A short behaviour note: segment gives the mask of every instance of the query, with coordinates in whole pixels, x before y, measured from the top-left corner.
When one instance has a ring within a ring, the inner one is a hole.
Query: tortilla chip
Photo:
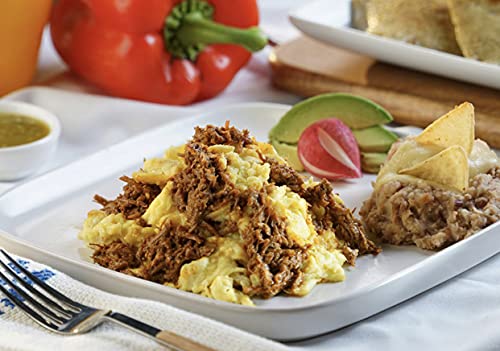
[[[451,18],[455,28],[456,39],[465,57],[471,58],[495,64],[500,64],[500,1],[496,0],[448,0]]]
[[[366,7],[369,0],[351,0],[351,23],[352,27],[361,30],[365,31],[367,28]]]
[[[456,145],[450,147],[431,157],[411,167],[398,171],[399,174],[409,175],[435,182],[459,191],[463,191],[468,187],[469,179],[469,168],[467,155],[465,151],[461,146]]]
[[[460,146],[465,150],[467,155],[471,152],[475,136],[474,135],[474,106],[470,103],[464,102],[443,116],[436,120],[425,129],[420,135],[415,138],[417,142],[424,145],[434,145],[445,148],[456,145]]]
[[[456,42],[454,29],[452,25],[446,0],[427,0],[423,1],[407,0],[369,0],[366,10],[368,27],[367,32],[403,41],[414,44],[455,54],[461,55],[461,51]]]

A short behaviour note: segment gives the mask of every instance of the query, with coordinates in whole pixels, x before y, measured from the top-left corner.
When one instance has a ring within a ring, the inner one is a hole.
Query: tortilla
[[[412,167],[401,170],[399,174],[409,175],[435,182],[459,191],[463,191],[468,187],[469,179],[469,170],[467,154],[461,146],[455,145],[457,146],[452,146],[429,158],[419,163]]]
[[[428,0],[424,1],[404,0],[370,0],[367,5],[367,20],[368,26],[367,31],[370,33],[403,41],[438,50],[460,55],[461,51],[456,42],[454,29],[450,17],[448,7],[446,0]]]
[[[460,146],[465,150],[467,155],[471,152],[473,145],[475,136],[474,129],[474,106],[470,103],[464,102],[443,116],[436,120],[425,129],[421,134],[416,137],[417,142],[424,145],[433,145],[445,148],[456,145]]]
[[[465,57],[476,59],[482,61],[496,64],[500,64],[500,0],[448,0],[451,18],[455,28],[456,39]]]

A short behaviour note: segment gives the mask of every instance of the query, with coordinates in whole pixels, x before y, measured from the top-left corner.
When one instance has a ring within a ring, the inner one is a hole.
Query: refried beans
[[[433,186],[422,180],[410,183],[404,183],[398,180],[390,181],[380,186],[362,206],[360,214],[367,229],[385,242],[398,245],[413,244],[420,248],[430,250],[438,250],[468,237],[478,231],[500,220],[500,170],[497,166],[486,173],[477,174],[469,182],[469,186],[465,192],[461,193]]]

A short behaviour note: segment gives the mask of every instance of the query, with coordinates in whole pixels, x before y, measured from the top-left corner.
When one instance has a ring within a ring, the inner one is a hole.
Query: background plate
[[[494,225],[469,238],[438,253],[428,252],[411,247],[405,248],[386,246],[378,257],[366,256],[359,259],[355,268],[346,267],[347,275],[345,282],[332,284],[320,284],[308,296],[301,298],[278,296],[268,300],[256,300],[257,307],[241,306],[214,300],[118,273],[92,264],[88,257],[90,252],[76,236],[88,210],[99,207],[91,199],[96,192],[106,197],[115,197],[123,185],[117,178],[139,168],[143,158],[159,155],[169,146],[183,143],[192,135],[194,126],[210,123],[220,125],[229,119],[237,128],[247,128],[260,140],[267,140],[268,131],[290,107],[283,105],[256,103],[236,105],[169,123],[38,177],[11,189],[0,198],[0,245],[13,252],[49,264],[83,282],[114,293],[159,300],[196,313],[208,316],[264,336],[281,340],[295,340],[318,335],[340,328],[370,316],[420,293],[464,271],[500,251],[499,226]],[[335,189],[350,207],[359,208],[363,200],[370,195],[373,176],[365,176],[359,180],[334,184]],[[115,113],[127,113],[126,109]]]
[[[323,42],[367,55],[383,61],[409,68],[468,82],[500,89],[500,65],[489,64],[447,53],[410,44],[404,42],[375,35],[351,28],[350,0],[319,0],[308,2],[301,7],[293,10],[289,14],[292,22],[296,27],[309,36]]]

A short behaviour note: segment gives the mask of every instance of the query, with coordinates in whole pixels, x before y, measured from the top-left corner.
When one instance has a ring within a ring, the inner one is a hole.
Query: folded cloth
[[[81,303],[98,308],[111,309],[142,321],[163,330],[171,331],[218,350],[238,351],[251,350],[281,351],[290,349],[283,345],[243,331],[216,321],[187,312],[159,302],[134,298],[128,298],[108,293],[86,285],[52,268],[39,263],[15,256],[18,262],[39,278],[69,297]],[[8,299],[0,293],[0,350],[5,351],[13,350],[17,351],[34,350],[38,351],[69,350],[132,350],[136,351],[145,350],[162,350],[166,349],[150,339],[113,323],[104,323],[85,334],[68,336],[64,336],[53,333],[39,326]],[[0,284],[6,284],[0,280]]]

